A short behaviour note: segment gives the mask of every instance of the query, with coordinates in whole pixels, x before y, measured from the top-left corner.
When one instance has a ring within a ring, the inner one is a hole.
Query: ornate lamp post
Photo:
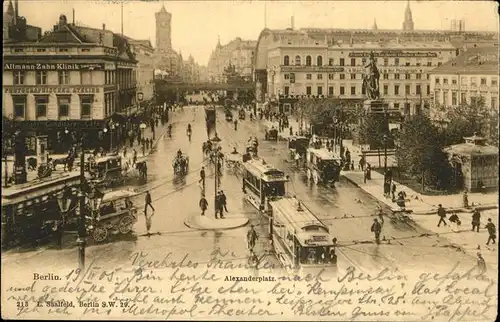
[[[214,150],[213,161],[214,159],[215,165],[215,170],[214,199],[214,208],[215,212],[217,210],[216,205],[217,192],[218,192],[220,185],[220,178],[219,174],[220,170],[219,165],[219,159],[218,161],[219,156],[219,152],[218,150],[221,140],[218,136],[216,132],[215,131],[215,136],[209,140],[212,142],[212,146]]]

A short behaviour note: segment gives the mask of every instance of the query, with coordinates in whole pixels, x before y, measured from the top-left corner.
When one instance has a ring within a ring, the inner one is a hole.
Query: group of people
[[[223,190],[221,190],[217,192],[215,199],[215,219],[225,219],[224,215],[223,214],[225,210],[226,214],[228,212],[227,207],[227,198]],[[199,202],[199,206],[201,210],[201,215],[204,216],[206,211],[208,208],[208,202],[203,191]]]

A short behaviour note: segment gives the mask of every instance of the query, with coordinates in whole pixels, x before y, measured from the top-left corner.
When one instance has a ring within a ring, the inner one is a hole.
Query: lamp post
[[[222,140],[218,137],[217,132],[215,132],[215,136],[212,138],[210,140],[214,149],[214,155],[215,169],[214,198],[214,203],[215,217],[217,209],[216,205],[217,193],[219,189],[220,185],[219,179],[220,181],[219,171],[220,173],[219,164],[219,159],[218,161],[219,153],[218,149],[221,141]]]
[[[385,133],[383,136],[384,150],[384,171],[386,174],[387,170],[387,145],[388,137]]]

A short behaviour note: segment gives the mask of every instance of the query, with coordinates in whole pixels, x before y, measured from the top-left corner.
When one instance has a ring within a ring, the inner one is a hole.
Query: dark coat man
[[[202,196],[199,202],[200,210],[201,208],[202,212],[201,215],[205,215],[205,211],[207,210],[208,206],[208,202],[204,196]]]
[[[446,216],[446,210],[442,207],[441,203],[440,205],[439,203],[437,213],[440,218],[438,223],[437,227],[440,227],[441,222],[442,223],[446,226],[447,224],[445,220]]]
[[[478,209],[474,209],[472,216],[472,231],[477,230],[475,231],[479,232],[480,224],[481,215]]]
[[[374,219],[374,221],[371,227],[371,232],[373,232],[375,236],[376,242],[378,245],[380,242],[380,235],[382,227],[380,223],[379,223],[377,219]]]

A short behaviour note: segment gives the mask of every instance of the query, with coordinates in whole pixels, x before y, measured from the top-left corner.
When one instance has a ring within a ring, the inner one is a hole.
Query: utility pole
[[[76,242],[78,247],[78,259],[80,271],[83,272],[85,269],[85,256],[86,236],[85,203],[85,195],[84,191],[85,181],[85,163],[84,142],[85,140],[82,133],[81,142],[80,167],[80,181],[79,202],[79,220],[78,237]]]

